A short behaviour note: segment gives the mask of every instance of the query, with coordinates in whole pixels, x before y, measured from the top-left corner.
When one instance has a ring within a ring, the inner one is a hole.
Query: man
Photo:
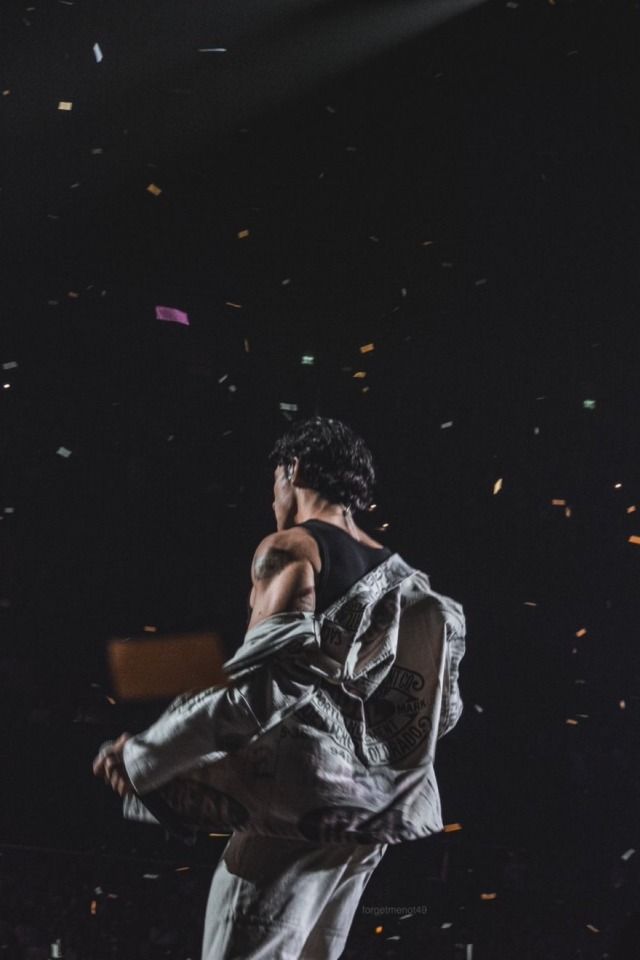
[[[362,440],[340,421],[316,418],[295,424],[273,449],[276,531],[260,543],[253,558],[249,624],[243,645],[226,665],[230,685],[179,698],[150,730],[104,746],[93,767],[125,801],[125,815],[135,819],[187,824],[194,829],[232,829],[232,833],[213,878],[205,922],[202,960],[336,960],[342,953],[359,898],[389,844],[429,835],[443,829],[434,765],[435,741],[454,726],[463,710],[456,677],[464,649],[465,621],[460,604],[432,591],[427,577],[367,535],[354,521],[352,512],[370,507],[374,478],[372,457]]]

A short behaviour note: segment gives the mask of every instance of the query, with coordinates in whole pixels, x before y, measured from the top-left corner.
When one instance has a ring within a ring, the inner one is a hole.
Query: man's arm
[[[315,585],[314,568],[302,544],[292,540],[291,535],[278,532],[267,537],[260,543],[253,558],[251,575],[253,586],[250,599],[251,617],[247,629],[250,630],[263,620],[278,613],[287,612],[313,612],[315,608]]]

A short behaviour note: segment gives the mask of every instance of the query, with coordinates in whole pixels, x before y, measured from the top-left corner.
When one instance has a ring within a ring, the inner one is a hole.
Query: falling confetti
[[[63,111],[70,112],[73,108],[73,102],[67,101],[60,101],[58,104],[58,110]]]
[[[162,189],[154,183],[150,183],[146,188],[147,192],[151,193],[154,196],[160,196],[162,193]]]
[[[18,363],[15,361],[8,361],[10,362],[3,363],[2,366],[3,370],[7,370],[14,369],[18,368]]]
[[[636,535],[633,535],[629,537],[629,543],[636,545],[640,545],[640,536]]]
[[[354,378],[358,379],[362,379],[366,378],[367,374],[366,371],[358,371],[353,374]]]
[[[454,422],[452,421],[448,421],[440,425],[440,429],[447,429],[451,428],[454,424]]]
[[[164,321],[177,323],[183,325],[189,326],[189,319],[186,313],[176,308],[161,306],[155,306],[156,315],[156,319]]]
[[[360,348],[360,352],[361,354],[365,354],[374,351],[375,347],[374,343],[367,343],[369,344],[362,345]]]
[[[594,410],[596,407],[596,401],[591,399],[585,399],[583,402],[583,407],[586,409],[590,410]]]
[[[582,628],[577,631],[575,635],[579,638],[584,636],[588,633],[587,632],[586,628]]]
[[[303,355],[301,358],[301,364],[308,366],[314,365],[315,361],[315,357],[312,355]]]
[[[250,231],[247,229],[246,229],[239,231],[237,234],[238,239],[244,239],[250,236]]]
[[[496,495],[503,489],[503,480],[504,479],[500,478],[494,483],[493,490],[493,494]]]
[[[100,46],[98,43],[94,43],[93,49],[94,55],[97,63],[100,63],[103,59],[103,54]]]
[[[62,446],[56,451],[59,456],[65,458],[69,458],[72,454],[71,450]]]
[[[564,507],[568,504],[566,504],[566,500],[560,499],[552,499],[551,504],[551,505],[556,506],[560,506]]]

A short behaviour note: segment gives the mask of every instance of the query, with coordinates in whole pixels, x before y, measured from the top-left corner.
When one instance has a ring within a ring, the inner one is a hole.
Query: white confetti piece
[[[146,873],[142,875],[144,880],[145,879],[155,880],[159,879],[160,875],[158,874]]]
[[[475,282],[475,286],[477,287],[486,285],[488,282],[487,278],[482,278],[476,281]]]
[[[333,107],[329,105],[328,104],[325,108],[327,112],[331,114],[335,114],[336,113],[336,109]]]
[[[58,104],[58,111],[71,111],[73,108],[73,103],[66,101],[60,101]]]
[[[14,507],[5,507],[4,509],[4,513],[7,514],[13,514],[16,512],[15,511]]]
[[[481,706],[477,704],[474,704],[474,708],[475,708],[477,712],[482,713],[484,712],[484,708]]]
[[[10,361],[2,364],[2,369],[5,370],[15,369],[18,367],[18,363],[15,361]]]
[[[622,860],[628,861],[635,853],[636,852],[634,848],[631,848],[625,852],[621,857]]]
[[[183,311],[176,308],[161,306],[155,306],[155,313],[156,319],[164,321],[177,323],[183,325],[189,326],[189,319],[187,314]]]
[[[7,383],[4,383],[3,385],[3,389],[7,390],[11,388],[11,384]]]
[[[72,455],[72,451],[68,449],[63,446],[60,446],[56,452],[59,455],[65,458],[67,458],[71,456]]]
[[[453,925],[453,923],[451,922],[446,922],[442,924],[441,925],[441,929],[450,929]]]
[[[103,59],[103,54],[99,43],[95,43],[93,46],[93,52],[97,63],[100,63]]]
[[[496,495],[503,489],[503,479],[499,478],[494,484],[493,490],[493,494]]]
[[[209,48],[198,48],[198,52],[207,53],[224,53],[228,52],[227,48],[217,47],[213,47]]]
[[[454,422],[452,421],[448,421],[440,425],[440,429],[447,429],[451,428],[454,424]]]
[[[283,411],[294,412],[298,411],[298,405],[294,403],[290,403],[280,402],[279,405],[279,409]]]
[[[291,284],[291,278],[287,278],[283,280],[282,279],[281,284],[283,286],[287,286]]]

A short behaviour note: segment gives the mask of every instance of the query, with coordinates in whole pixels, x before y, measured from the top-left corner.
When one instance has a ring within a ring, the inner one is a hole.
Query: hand
[[[132,736],[124,732],[116,741],[107,745],[96,757],[93,763],[93,772],[96,777],[102,777],[107,784],[122,798],[135,792],[125,769],[123,759],[123,751],[124,745]]]

